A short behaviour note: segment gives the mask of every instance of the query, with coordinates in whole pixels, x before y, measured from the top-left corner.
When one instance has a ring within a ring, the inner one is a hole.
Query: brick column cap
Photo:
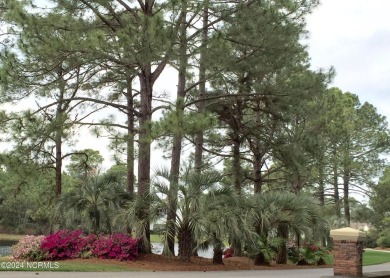
[[[364,241],[366,238],[367,237],[365,232],[361,231],[348,227],[339,229],[332,230],[330,231],[330,235],[333,239],[334,240],[338,241],[339,240],[358,241]]]

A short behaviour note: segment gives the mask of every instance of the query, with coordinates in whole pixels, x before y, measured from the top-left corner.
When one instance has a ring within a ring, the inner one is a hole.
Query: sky
[[[309,38],[307,43],[313,69],[334,67],[336,71],[336,76],[331,86],[339,87],[344,92],[348,91],[357,95],[362,103],[367,101],[377,107],[379,113],[390,119],[390,22],[389,18],[390,0],[322,0],[320,5],[307,19],[307,28],[309,32]]]

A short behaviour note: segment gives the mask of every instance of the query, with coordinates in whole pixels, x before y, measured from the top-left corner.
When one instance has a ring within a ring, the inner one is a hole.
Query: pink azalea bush
[[[95,242],[98,238],[97,236],[93,234],[89,234],[89,235],[82,237],[82,247],[80,251],[80,257],[83,258],[89,258],[93,257],[93,255],[92,251],[94,247]]]
[[[118,233],[113,235],[103,236],[97,239],[93,244],[92,254],[93,254],[99,258],[106,259],[131,260],[135,259],[138,255],[138,241],[122,233]]]
[[[45,259],[52,260],[59,260],[71,258],[75,258],[80,257],[80,253],[83,247],[84,242],[82,238],[82,230],[70,231],[64,230],[60,230],[44,238],[41,245],[41,249],[47,253]]]
[[[42,260],[44,257],[45,253],[41,248],[42,241],[43,241],[45,237],[41,235],[42,236],[37,236],[29,235],[25,237],[21,239],[20,239],[18,243],[12,247],[12,254],[15,259],[22,260],[20,259],[27,260]]]
[[[39,260],[60,260],[72,258],[85,258],[96,257],[104,259],[131,260],[135,259],[138,255],[138,241],[123,233],[118,233],[110,235],[106,235],[98,236],[91,234],[84,236],[81,230],[72,231],[60,230],[53,234],[46,236],[27,236],[19,241],[19,243],[12,248],[14,259]]]

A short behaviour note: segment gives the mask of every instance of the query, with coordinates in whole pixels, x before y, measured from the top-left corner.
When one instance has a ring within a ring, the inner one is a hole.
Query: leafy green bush
[[[293,247],[289,247],[287,250],[287,254],[288,258],[291,262],[295,264],[298,263],[299,259],[300,259],[300,255],[299,248],[298,248],[294,246]]]
[[[254,259],[256,264],[256,260],[259,260],[259,256],[261,258],[260,260],[260,264],[265,265],[270,265],[273,260],[274,260],[281,245],[283,241],[283,239],[279,237],[271,238],[268,239],[263,236],[260,236],[257,241],[253,244],[245,248],[247,253],[250,258]]]
[[[380,235],[379,234],[375,229],[370,229],[370,230],[367,234],[366,240],[362,243],[364,244],[364,248],[373,248],[378,247],[377,240],[378,240]]]
[[[379,239],[378,237],[377,242],[378,246],[383,247],[381,248],[386,248],[390,247],[390,229],[386,229],[379,233]]]
[[[291,246],[288,250],[288,257],[290,261],[299,265],[322,265],[326,264],[325,259],[327,253],[328,253],[327,249],[325,249],[321,248],[316,245],[309,245],[302,248],[292,247]]]

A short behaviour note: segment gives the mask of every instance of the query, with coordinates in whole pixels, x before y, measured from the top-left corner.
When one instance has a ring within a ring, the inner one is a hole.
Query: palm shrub
[[[224,242],[229,241],[233,239],[243,241],[249,241],[253,235],[242,220],[242,214],[244,211],[242,205],[245,197],[237,195],[234,189],[230,187],[224,187],[218,186],[213,188],[209,188],[207,192],[201,198],[200,206],[198,212],[199,215],[195,218],[198,220],[193,233],[198,240],[198,245],[213,246],[213,264],[223,264],[222,255],[223,257]]]
[[[279,250],[276,260],[277,264],[286,264],[288,259],[287,252],[287,242],[289,238],[290,230],[299,238],[301,235],[305,235],[306,240],[318,240],[328,233],[326,222],[322,216],[319,206],[314,198],[303,193],[298,194],[288,193],[282,195],[280,201],[282,205],[282,212],[280,222],[277,227],[278,235],[284,239]]]
[[[280,199],[282,193],[276,192],[267,192],[260,194],[256,194],[248,197],[247,204],[247,211],[246,216],[248,225],[252,226],[257,237],[255,244],[245,244],[245,248],[249,256],[254,259],[255,265],[269,265],[274,258],[275,250],[275,243],[271,242],[272,236],[270,233],[276,226],[281,218],[282,213]]]
[[[113,229],[111,220],[115,212],[123,203],[129,197],[125,190],[125,185],[118,183],[116,178],[111,175],[98,175],[94,176],[89,176],[84,179],[81,185],[68,192],[63,193],[55,209],[55,215],[59,218],[63,220],[63,226],[66,228],[82,228],[95,234],[102,233],[112,233]]]
[[[261,194],[255,194],[248,199],[248,211],[247,215],[248,221],[253,227],[258,237],[256,248],[249,248],[248,250],[251,256],[253,256],[256,265],[269,265],[273,259],[277,259],[277,256],[271,256],[273,250],[277,250],[276,254],[278,255],[279,259],[285,263],[287,260],[287,252],[286,243],[289,234],[288,229],[292,229],[297,234],[303,233],[310,238],[313,228],[320,225],[320,215],[313,199],[304,195],[297,195],[290,192],[280,191],[269,191]],[[287,229],[287,233],[280,233],[280,227]]]
[[[135,212],[141,207],[143,202],[142,198],[136,198],[128,204],[127,208],[121,212],[120,218],[124,219],[132,223],[137,236],[146,239],[145,234],[147,227],[146,223],[150,221],[152,223],[157,221],[162,222],[161,226],[165,227],[161,232],[164,248],[165,255],[172,255],[167,245],[168,237],[172,236],[172,226],[178,236],[179,246],[179,256],[181,261],[189,261],[195,249],[204,247],[212,246],[216,255],[214,259],[214,263],[221,263],[222,259],[223,241],[231,234],[240,232],[241,227],[236,223],[239,216],[235,204],[236,200],[233,190],[220,186],[222,175],[216,171],[212,170],[205,171],[201,174],[196,173],[190,166],[184,165],[181,169],[177,193],[177,210],[173,213],[175,214],[174,221],[167,221],[166,218],[170,208],[168,200],[169,194],[172,194],[168,186],[170,178],[168,169],[159,169],[156,173],[152,186],[152,190],[149,196],[145,196],[150,204],[150,219],[140,219]]]
[[[250,258],[254,259],[255,265],[270,265],[277,255],[279,247],[282,245],[283,239],[279,237],[271,237],[264,233],[262,235],[258,235],[256,240],[252,244],[247,246],[246,250]]]
[[[200,245],[204,246],[211,244],[215,247],[215,251],[222,256],[222,243],[223,225],[218,225],[217,220],[220,220],[222,213],[217,213],[224,211],[221,206],[217,209],[216,202],[223,203],[220,198],[226,197],[232,192],[224,188],[220,187],[219,183],[223,177],[217,171],[211,170],[205,171],[201,174],[196,173],[190,166],[186,165],[181,169],[181,174],[179,179],[177,205],[177,209],[175,213],[175,223],[165,223],[166,228],[163,233],[163,243],[170,235],[170,231],[169,227],[173,227],[177,231],[179,243],[179,256],[181,261],[189,261],[194,250]],[[167,197],[170,193],[167,185],[169,180],[169,172],[165,169],[161,169],[156,174],[156,180],[153,184],[154,192],[155,196],[160,196],[154,208],[155,215],[162,212],[166,215],[169,209],[168,199]]]
[[[141,253],[150,253],[152,249],[151,243],[148,239],[147,234],[150,233],[150,223],[155,223],[165,215],[164,211],[158,209],[159,197],[153,192],[149,192],[148,194],[141,196],[137,194],[132,199],[127,201],[117,212],[117,214],[114,219],[114,223],[123,223],[127,227],[131,227],[132,236],[138,240],[138,251]],[[146,209],[150,211],[147,218],[139,213]],[[149,208],[147,204],[151,204]]]

